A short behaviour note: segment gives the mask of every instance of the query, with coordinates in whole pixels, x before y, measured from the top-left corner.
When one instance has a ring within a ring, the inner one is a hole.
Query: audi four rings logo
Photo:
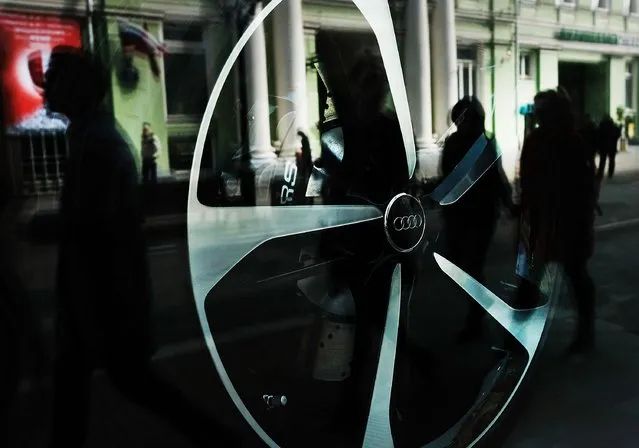
[[[393,221],[393,226],[396,231],[402,231],[415,229],[421,227],[423,223],[423,218],[419,215],[412,215],[406,216],[396,217]]]

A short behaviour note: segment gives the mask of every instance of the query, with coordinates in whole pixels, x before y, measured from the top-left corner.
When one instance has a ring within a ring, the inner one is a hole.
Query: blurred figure
[[[231,446],[237,441],[191,406],[179,391],[153,372],[151,357],[155,349],[151,334],[151,284],[138,197],[136,168],[130,148],[117,130],[113,117],[101,111],[100,104],[108,89],[107,75],[92,55],[75,49],[57,47],[52,54],[45,82],[45,97],[49,110],[67,116],[71,123],[68,130],[70,155],[60,202],[61,227],[57,278],[56,353],[52,447],[68,448],[85,446],[88,429],[92,372],[98,368],[103,369],[118,389],[132,401],[153,411],[171,423],[198,446],[211,446],[216,439],[223,446]],[[205,432],[212,435],[208,441]]]
[[[313,163],[310,144],[308,136],[302,131],[298,131],[298,136],[300,137],[301,141],[300,149],[296,153],[296,158],[298,166],[298,170],[306,176],[311,172]]]
[[[615,124],[611,116],[607,114],[603,116],[603,117],[599,125],[598,132],[598,138],[600,149],[600,160],[598,170],[598,178],[603,180],[607,160],[609,164],[608,169],[608,179],[612,179],[614,174],[617,151],[617,143],[621,135],[621,127]]]
[[[512,199],[512,189],[503,170],[501,159],[498,159],[478,181],[455,203],[443,208],[443,214],[446,236],[445,240],[450,259],[479,282],[485,284],[484,268],[488,251],[496,229],[500,214],[500,208],[503,204],[514,215],[515,209]],[[451,118],[456,124],[458,130],[446,139],[442,155],[441,168],[443,177],[449,176],[480,136],[485,133],[485,114],[483,106],[477,98],[466,96],[452,108]],[[465,326],[460,336],[462,341],[480,335],[484,310],[478,304],[472,302],[467,316]],[[488,144],[484,151],[497,152],[496,142],[492,139],[487,138]]]
[[[577,304],[578,321],[576,338],[570,347],[570,352],[580,352],[592,349],[594,345],[595,287],[588,270],[588,261],[594,250],[595,169],[592,158],[587,154],[585,141],[577,133],[568,98],[551,90],[538,93],[535,98],[535,113],[539,126],[525,139],[522,151],[520,167],[521,179],[521,202],[523,237],[533,275],[537,268],[551,261],[562,263]],[[522,305],[535,306],[535,302]]]
[[[142,183],[145,185],[155,185],[157,182],[157,160],[161,151],[161,144],[159,138],[154,133],[150,123],[146,122],[143,125],[141,143],[142,175]]]
[[[389,85],[381,57],[365,51],[354,63],[350,70],[333,74],[331,78],[325,80],[329,94],[321,128],[322,159],[315,163],[328,173],[322,201],[333,204],[374,204],[382,206],[403,190],[409,178],[402,134],[396,114],[388,105]],[[336,265],[332,267],[327,286],[329,297],[336,297],[347,292],[354,297],[357,316],[357,325],[354,337],[354,356],[351,362],[351,376],[344,381],[343,407],[334,415],[333,424],[351,434],[354,426],[365,425],[368,411],[366,404],[371,392],[363,379],[378,367],[373,341],[383,332],[387,308],[388,286],[385,273],[391,275],[393,266],[381,258],[386,243],[377,238],[378,228],[371,226],[359,228],[356,235],[346,226],[339,232],[323,234],[319,252],[339,250],[356,256],[348,271]],[[408,260],[402,269],[411,270]],[[362,443],[354,440],[350,444]]]
[[[351,192],[359,196],[365,196],[371,201],[380,205],[402,191],[408,179],[408,172],[402,136],[397,115],[386,106],[390,91],[383,62],[381,57],[365,51],[357,60],[347,76],[347,98],[335,98],[335,105],[341,121],[344,133],[344,156],[343,160],[344,176]]]
[[[587,158],[588,156],[594,166],[595,162],[597,154],[601,154],[599,134],[597,125],[589,114],[585,114],[580,128],[579,132],[586,146]],[[600,182],[597,182],[596,189],[597,197],[596,195],[595,209],[600,216],[604,215],[599,205],[599,200]]]
[[[298,169],[298,177],[300,180],[302,186],[307,186],[309,180],[313,169],[313,163],[309,138],[302,130],[297,133],[301,140],[300,148],[296,153],[296,161]],[[313,198],[306,198],[306,189],[300,188],[298,194],[298,203],[303,203],[311,206],[314,203]]]
[[[582,120],[581,127],[580,125],[579,133],[583,139],[586,146],[587,154],[594,161],[596,154],[599,152],[597,124],[595,122],[589,114],[585,114]]]

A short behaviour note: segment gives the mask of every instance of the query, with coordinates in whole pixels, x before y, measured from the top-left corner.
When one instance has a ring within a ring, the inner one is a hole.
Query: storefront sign
[[[43,106],[43,97],[44,77],[52,49],[60,44],[79,48],[82,44],[80,24],[74,20],[52,16],[23,15],[19,14],[0,14],[0,66],[2,79],[5,127],[9,133],[20,133],[38,130],[62,130],[66,128],[66,122],[60,118],[48,116]]]
[[[564,29],[562,29],[555,34],[555,38],[559,40],[604,44],[630,46],[639,46],[639,38],[635,37],[623,37],[616,34],[594,32]]]

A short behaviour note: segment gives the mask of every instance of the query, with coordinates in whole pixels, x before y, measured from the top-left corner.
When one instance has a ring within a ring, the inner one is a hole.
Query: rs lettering
[[[291,203],[293,201],[294,189],[290,188],[286,185],[283,185],[281,191],[280,203],[283,204]]]
[[[297,168],[296,164],[289,160],[285,164],[284,178],[287,183],[290,183],[291,187],[295,186],[296,179],[297,175]]]

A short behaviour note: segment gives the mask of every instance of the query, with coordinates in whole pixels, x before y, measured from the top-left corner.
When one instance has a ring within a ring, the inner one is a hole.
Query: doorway
[[[558,72],[559,78],[559,85],[566,90],[571,99],[573,111],[578,119],[587,114],[597,121],[605,114],[609,112],[608,107],[609,100],[608,77],[608,64],[604,63],[593,63],[559,62]]]

